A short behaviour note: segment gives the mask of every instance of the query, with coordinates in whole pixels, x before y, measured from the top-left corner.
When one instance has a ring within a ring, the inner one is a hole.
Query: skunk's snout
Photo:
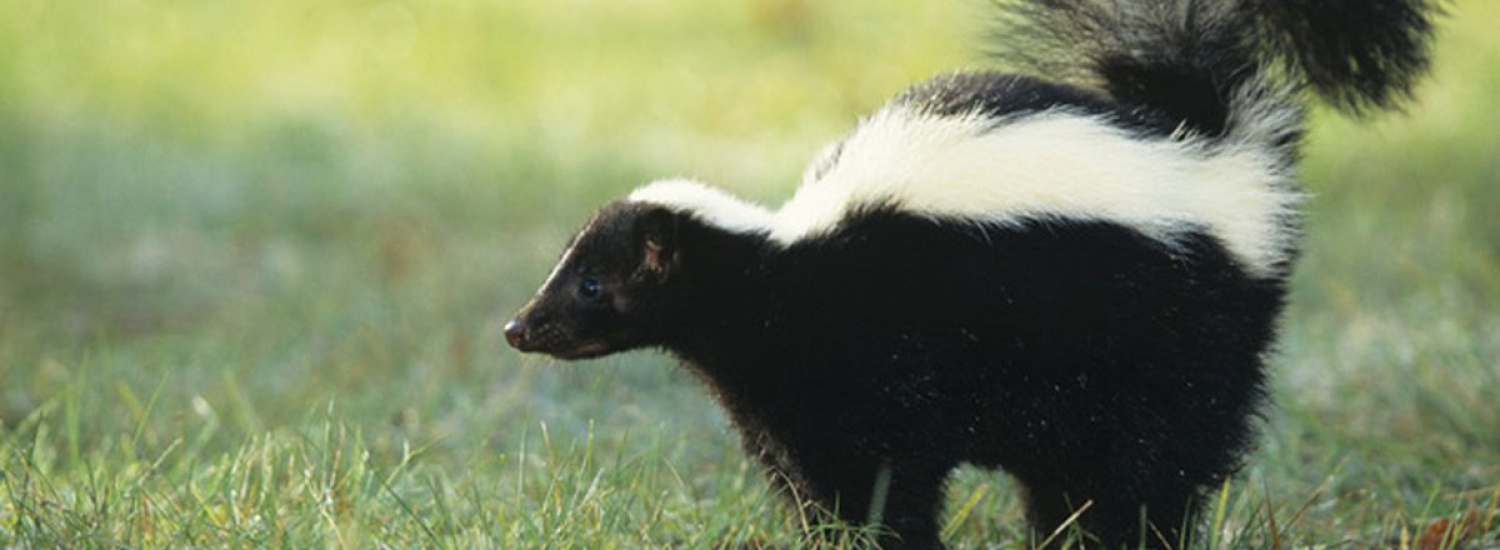
[[[505,337],[510,346],[520,351],[524,352],[531,351],[526,347],[527,341],[527,325],[519,316],[506,324],[504,328]]]
[[[555,316],[537,313],[532,307],[526,307],[504,326],[505,339],[512,348],[524,353],[540,353],[555,354],[557,349],[564,347],[569,340],[563,327],[555,320]]]

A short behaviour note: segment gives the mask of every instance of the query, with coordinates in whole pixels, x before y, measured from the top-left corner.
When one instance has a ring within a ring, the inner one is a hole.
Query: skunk
[[[823,521],[877,525],[881,549],[937,549],[944,480],[961,463],[1001,469],[1014,476],[1024,493],[1029,524],[1038,541],[1067,523],[1082,528],[1091,547],[1181,547],[1190,536],[1205,493],[1235,471],[1253,439],[1254,421],[1265,400],[1265,370],[1298,244],[1301,201],[1293,169],[1304,126],[1302,97],[1311,93],[1352,114],[1399,107],[1427,66],[1433,6],[1426,0],[1003,0],[1002,57],[1027,73],[969,72],[940,76],[903,92],[817,156],[793,198],[774,211],[686,179],[654,182],[603,208],[577,233],[537,294],[504,329],[516,349],[576,360],[639,348],[666,349],[706,385],[776,486]]]

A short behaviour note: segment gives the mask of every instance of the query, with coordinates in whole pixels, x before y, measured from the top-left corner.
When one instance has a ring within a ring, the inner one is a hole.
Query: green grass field
[[[811,153],[909,83],[947,70],[979,66],[986,2],[821,0],[321,1],[9,0],[0,15],[0,548],[288,548],[707,549],[734,542],[797,543],[802,529],[770,493],[704,391],[660,355],[636,354],[572,365],[519,356],[504,347],[499,327],[540,282],[568,235],[595,207],[654,177],[690,175],[771,204],[789,195]],[[1500,2],[1456,0],[1442,26],[1435,73],[1408,113],[1358,124],[1319,112],[1302,169],[1312,198],[1307,241],[1275,366],[1275,398],[1261,448],[1217,498],[1203,548],[1500,548],[1500,215],[1500,34]],[[946,538],[956,549],[1022,547],[1019,501],[1004,476],[964,470],[952,486]]]

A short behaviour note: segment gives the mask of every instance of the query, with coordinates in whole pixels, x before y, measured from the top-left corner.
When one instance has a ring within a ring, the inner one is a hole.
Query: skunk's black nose
[[[517,350],[526,351],[524,347],[527,329],[525,324],[518,318],[512,320],[505,325],[504,330],[506,339],[511,346]]]

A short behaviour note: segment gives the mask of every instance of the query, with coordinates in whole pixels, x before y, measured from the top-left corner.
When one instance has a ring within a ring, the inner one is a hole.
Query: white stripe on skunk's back
[[[893,103],[866,120],[842,143],[836,158],[819,177],[811,178],[774,214],[714,190],[680,181],[660,182],[634,192],[630,200],[665,204],[692,211],[731,230],[768,232],[773,240],[786,245],[832,230],[847,213],[862,205],[884,204],[922,216],[1012,225],[1030,219],[1086,219],[1120,223],[1167,243],[1190,229],[1207,229],[1256,275],[1269,276],[1288,258],[1295,236],[1287,224],[1301,199],[1279,154],[1260,145],[1223,137],[1211,145],[1198,138],[1172,139],[1136,136],[1097,117],[1059,110],[1000,120],[977,115],[940,117]]]

